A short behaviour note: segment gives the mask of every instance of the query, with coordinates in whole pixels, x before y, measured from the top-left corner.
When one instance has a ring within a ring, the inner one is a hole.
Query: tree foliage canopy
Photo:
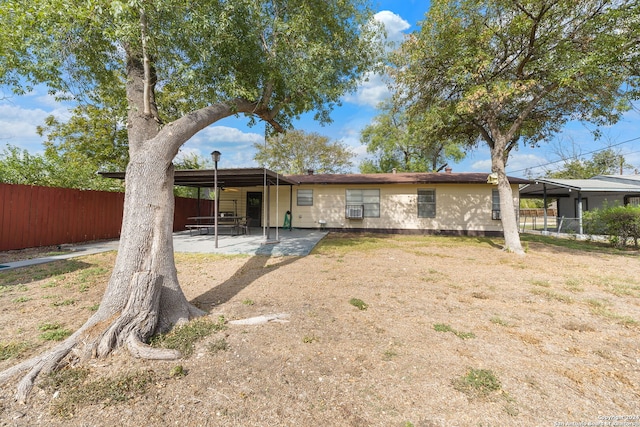
[[[402,94],[411,106],[411,112],[433,131],[459,136],[473,145],[481,138],[492,146],[497,138],[504,138],[508,143],[507,150],[515,148],[520,141],[535,144],[559,131],[568,120],[578,119],[599,124],[613,124],[629,106],[629,102],[638,87],[638,28],[639,4],[630,1],[592,0],[469,0],[457,1],[435,0],[420,31],[409,39],[395,58],[402,67],[397,75],[403,89]]]
[[[627,163],[623,155],[615,152],[613,149],[607,149],[593,154],[592,159],[569,158],[565,159],[563,166],[558,170],[554,171],[550,171],[545,175],[552,178],[571,179],[588,179],[598,175],[609,175],[620,174],[625,169],[633,166]]]
[[[410,119],[402,107],[397,105],[392,100],[381,105],[381,111],[373,123],[365,127],[361,134],[361,140],[367,147],[367,152],[375,155],[374,160],[366,160],[359,166],[362,173],[387,173],[394,169],[403,172],[438,172],[445,168],[449,161],[459,162],[465,155],[464,148],[449,139],[439,139],[431,138],[428,132],[424,132],[421,128],[421,122]]]
[[[290,130],[285,133],[273,135],[267,139],[267,144],[253,144],[257,151],[255,159],[258,163],[268,168],[284,174],[303,174],[310,170],[320,173],[340,173],[348,171],[352,164],[351,159],[353,155],[347,146],[337,141],[332,142],[326,137],[314,132],[308,133],[298,130]]]
[[[433,138],[452,138],[471,147],[483,140],[491,150],[492,172],[497,174],[506,248],[523,254],[517,231],[517,225],[510,202],[512,195],[505,172],[505,166],[510,152],[522,143],[535,145],[559,131],[567,121],[577,119],[601,125],[613,123],[629,108],[630,100],[638,95],[640,3],[629,0],[434,0],[420,30],[408,39],[395,56],[399,99],[408,105],[408,113],[422,124],[422,128]]]
[[[105,180],[96,173],[98,169],[92,159],[76,154],[69,156],[62,155],[56,151],[47,151],[43,154],[33,154],[14,146],[8,145],[0,154],[0,182],[12,184],[35,185],[91,190],[114,191],[123,191],[122,183],[114,180]]]
[[[301,0],[258,1],[253,0],[187,2],[178,1],[106,0],[71,2],[64,0],[4,0],[0,16],[3,26],[0,36],[3,43],[0,59],[0,84],[8,85],[20,94],[29,90],[33,84],[44,83],[59,96],[89,101],[97,105],[117,104],[124,106],[127,69],[135,61],[149,61],[153,67],[148,84],[154,84],[158,122],[168,123],[187,113],[212,104],[242,98],[276,110],[285,127],[291,118],[314,109],[319,120],[329,120],[328,114],[344,92],[355,88],[356,78],[373,63],[374,53],[365,23],[369,12],[364,1],[309,2]]]

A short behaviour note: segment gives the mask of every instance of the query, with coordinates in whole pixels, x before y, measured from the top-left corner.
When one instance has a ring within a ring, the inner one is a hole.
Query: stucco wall
[[[406,230],[502,232],[502,226],[500,220],[492,220],[491,210],[492,190],[496,189],[495,185],[483,184],[395,185],[311,185],[271,187],[269,221],[272,227],[283,225],[285,211],[292,210],[292,226],[299,228],[320,228],[320,221],[324,221],[328,229],[347,229]],[[357,220],[345,218],[346,189],[380,189],[380,217]],[[436,218],[418,218],[417,195],[419,189],[433,189],[436,193]],[[246,192],[263,192],[263,187],[239,188],[238,191],[224,191],[221,195],[221,206],[231,206],[229,200],[237,200],[238,211],[239,215],[246,215]],[[313,189],[313,206],[297,206],[297,189]],[[514,206],[518,206],[518,188],[514,184],[512,188],[514,195]],[[262,224],[265,221],[263,208]]]
[[[490,185],[439,184],[437,185],[351,185],[347,186],[329,185],[303,185],[293,188],[292,226],[302,228],[318,228],[321,221],[326,221],[326,228],[355,229],[386,229],[466,231],[500,232],[502,228],[500,220],[492,220],[491,209],[492,190],[497,187]],[[346,189],[380,189],[380,217],[357,220],[345,218]],[[436,218],[418,218],[417,195],[418,189],[434,189],[436,193]],[[313,189],[313,206],[296,206],[297,189]],[[289,190],[285,189],[285,198],[281,189],[279,211],[281,218],[289,208],[288,199]],[[518,205],[518,193],[517,186],[512,186],[514,193],[514,206]],[[275,201],[272,193],[272,218],[274,214]]]

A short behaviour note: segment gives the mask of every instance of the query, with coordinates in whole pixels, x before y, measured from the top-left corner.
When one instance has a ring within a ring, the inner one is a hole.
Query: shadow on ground
[[[291,264],[301,258],[300,256],[283,258],[278,262],[267,265],[268,261],[274,259],[267,255],[257,255],[252,257],[229,279],[206,292],[192,299],[191,303],[204,310],[208,310],[213,307],[227,302],[258,279],[263,276],[281,267]]]

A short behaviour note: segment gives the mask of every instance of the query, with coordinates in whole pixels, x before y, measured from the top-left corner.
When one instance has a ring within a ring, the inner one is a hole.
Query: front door
[[[246,201],[246,215],[249,220],[248,225],[251,227],[261,227],[262,201],[262,192],[247,192]]]

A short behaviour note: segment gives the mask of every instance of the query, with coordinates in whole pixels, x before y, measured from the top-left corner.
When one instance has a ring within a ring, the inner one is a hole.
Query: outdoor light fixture
[[[215,248],[218,249],[218,206],[219,208],[218,199],[218,190],[217,177],[218,163],[222,154],[218,150],[211,152],[211,156],[214,163],[214,225],[214,234]]]

